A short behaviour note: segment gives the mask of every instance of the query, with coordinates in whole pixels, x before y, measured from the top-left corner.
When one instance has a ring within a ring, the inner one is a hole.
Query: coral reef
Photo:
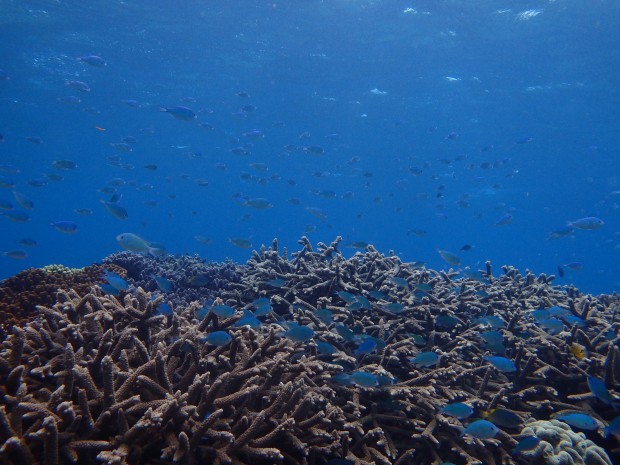
[[[603,449],[586,438],[584,434],[572,431],[567,424],[557,420],[543,421],[545,420],[528,422],[520,434],[527,436],[535,436],[540,439],[540,443],[535,449],[523,452],[524,456],[530,458],[534,464],[536,459],[540,459],[541,463],[551,465],[612,465],[611,461]]]
[[[379,254],[371,245],[347,260],[338,250],[340,239],[314,248],[306,238],[300,240],[301,250],[289,258],[287,250],[279,251],[277,242],[254,253],[245,267],[230,266],[231,279],[208,291],[219,296],[212,311],[204,312],[203,297],[175,307],[171,313],[160,310],[166,296],[134,287],[122,299],[103,295],[97,286],[86,292],[61,291],[54,305],[37,307],[41,317],[12,332],[0,351],[0,451],[6,463],[213,464],[320,464],[335,458],[362,465],[437,464],[448,460],[458,465],[530,463],[534,455],[512,454],[525,424],[532,429],[538,420],[572,434],[550,417],[568,410],[590,413],[603,425],[615,417],[614,406],[597,399],[588,387],[588,375],[599,378],[612,388],[620,379],[618,349],[617,296],[585,296],[573,288],[552,286],[553,277],[520,272],[507,266],[496,278],[490,264],[477,276],[463,277],[456,271],[435,271],[402,262],[397,256]],[[501,428],[495,437],[476,436],[475,428],[468,428],[476,418],[488,418]],[[445,405],[464,401],[474,409],[471,418],[457,418],[444,412]],[[127,268],[127,277],[138,284],[148,278],[137,265],[105,260]],[[611,463],[603,450],[587,445],[600,463]],[[217,343],[210,336],[224,330],[232,339]],[[546,450],[543,442],[556,446],[540,429],[540,451]],[[540,311],[557,314],[557,323],[540,318]],[[494,353],[511,361],[508,368],[491,358]],[[593,431],[588,437],[597,444],[603,440]],[[249,310],[256,310],[252,322],[247,321]]]
[[[230,261],[222,263],[208,263],[197,255],[191,256],[187,255],[179,256],[166,255],[156,257],[128,252],[119,252],[106,257],[103,261],[104,266],[114,265],[126,270],[128,282],[135,288],[140,287],[149,292],[161,291],[153,277],[157,276],[169,280],[172,286],[172,290],[166,293],[166,301],[170,302],[175,308],[189,305],[193,301],[204,301],[219,296],[219,291],[226,288],[229,283],[239,282],[243,267]]]
[[[52,306],[56,301],[56,293],[60,290],[74,289],[78,292],[87,292],[93,284],[100,282],[105,271],[102,266],[95,264],[79,269],[68,268],[61,265],[52,265],[41,268],[31,268],[23,271],[5,280],[0,283],[0,340],[4,339],[11,326],[20,325],[36,316],[36,305]]]

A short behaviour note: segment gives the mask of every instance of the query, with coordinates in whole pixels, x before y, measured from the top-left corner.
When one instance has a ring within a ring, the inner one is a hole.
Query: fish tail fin
[[[164,248],[154,247],[150,247],[149,246],[147,254],[155,258],[158,258],[166,256],[167,254],[166,250]]]

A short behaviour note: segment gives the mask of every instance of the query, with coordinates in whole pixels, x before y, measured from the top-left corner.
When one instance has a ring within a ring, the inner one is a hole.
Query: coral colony
[[[552,286],[553,276],[524,274],[505,266],[497,276],[488,262],[485,271],[464,276],[455,271],[436,271],[380,254],[370,245],[347,260],[339,251],[340,238],[314,248],[304,236],[298,253],[279,252],[277,242],[254,253],[246,265],[206,263],[197,257],[150,256],[127,252],[115,254],[85,270],[28,270],[0,284],[1,313],[6,334],[0,351],[0,462],[6,464],[328,464],[332,465],[481,464],[609,464],[618,459],[619,399],[614,389],[620,380],[617,309],[618,295],[586,296],[573,287]]]

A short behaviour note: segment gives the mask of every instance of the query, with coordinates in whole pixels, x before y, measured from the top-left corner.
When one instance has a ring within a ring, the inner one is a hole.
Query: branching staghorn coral
[[[572,288],[552,287],[552,277],[523,274],[505,266],[503,275],[492,276],[490,263],[481,279],[462,278],[453,270],[439,272],[401,262],[395,255],[383,256],[371,246],[347,260],[339,251],[340,240],[314,247],[303,237],[300,252],[291,255],[278,249],[277,242],[256,252],[234,281],[220,283],[216,292],[221,302],[237,310],[232,317],[219,317],[212,312],[198,319],[203,300],[173,306],[173,314],[160,314],[159,305],[171,296],[135,289],[120,300],[93,288],[89,293],[63,292],[54,306],[39,307],[39,318],[13,333],[4,343],[0,358],[1,393],[0,430],[3,457],[7,463],[58,463],[112,463],[321,464],[333,457],[359,464],[436,464],[447,460],[459,464],[528,463],[526,456],[509,454],[519,440],[522,423],[531,419],[544,420],[562,409],[594,409],[603,420],[613,419],[613,409],[593,398],[586,383],[587,375],[610,379],[620,375],[615,344],[617,298],[584,296]],[[440,412],[446,404],[461,401],[469,403],[479,419],[497,407],[516,412],[519,424],[504,426],[494,439],[480,439],[460,434],[471,419],[460,420]],[[553,335],[541,328],[531,311],[558,305],[586,321],[584,326],[566,324],[564,330]],[[502,336],[502,354],[515,362],[518,371],[504,373],[484,359],[491,353],[484,336],[493,329]],[[272,308],[255,328],[236,324],[258,296],[268,298]],[[312,341],[295,342],[284,335],[291,322],[313,329]],[[345,383],[337,377],[361,371],[375,378],[376,384]],[[233,337],[230,343],[220,347],[204,342],[207,334],[224,330]],[[425,350],[440,355],[436,365],[418,366],[410,359]],[[359,345],[369,337],[379,341],[373,350],[358,353]],[[573,341],[587,348],[587,357],[578,357],[570,350]],[[317,342],[330,343],[337,351],[330,354],[320,352]],[[333,321],[324,321],[318,310],[330,310]],[[344,336],[337,326],[349,329],[352,336]]]

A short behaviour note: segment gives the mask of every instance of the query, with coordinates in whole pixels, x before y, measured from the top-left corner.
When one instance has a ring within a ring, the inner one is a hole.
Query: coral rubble
[[[587,413],[604,425],[614,417],[614,407],[595,397],[588,387],[588,376],[599,378],[613,388],[619,379],[617,296],[585,296],[575,289],[552,286],[553,276],[521,274],[510,266],[494,277],[490,263],[479,276],[461,277],[457,271],[434,271],[402,262],[394,255],[383,256],[371,246],[347,260],[338,249],[340,239],[314,249],[306,238],[300,239],[301,250],[290,257],[274,243],[255,252],[245,267],[226,265],[227,276],[189,302],[185,284],[196,271],[175,268],[175,257],[168,257],[164,268],[144,257],[122,254],[106,261],[125,268],[134,288],[121,298],[103,294],[96,285],[86,290],[59,291],[56,303],[38,306],[39,318],[13,330],[0,351],[0,452],[3,463],[214,464],[321,464],[333,459],[363,465],[437,464],[448,460],[458,465],[518,463],[553,463],[544,446],[557,447],[542,431],[547,426],[575,435],[567,425],[550,418],[567,410]],[[585,454],[603,464],[611,463],[597,432],[588,432]],[[540,435],[540,445],[532,451],[511,454],[522,435]],[[471,427],[476,418],[491,420],[499,427],[498,435],[477,435]],[[448,415],[445,405],[462,401],[471,406],[472,418]],[[154,272],[176,282],[173,291],[163,294],[150,281]],[[208,336],[221,330],[233,337],[217,345]],[[489,354],[512,361],[507,370],[495,357],[489,364]],[[176,302],[172,312],[161,311],[165,300]],[[203,300],[207,296],[218,298],[207,309]],[[212,276],[223,276],[212,266]]]

